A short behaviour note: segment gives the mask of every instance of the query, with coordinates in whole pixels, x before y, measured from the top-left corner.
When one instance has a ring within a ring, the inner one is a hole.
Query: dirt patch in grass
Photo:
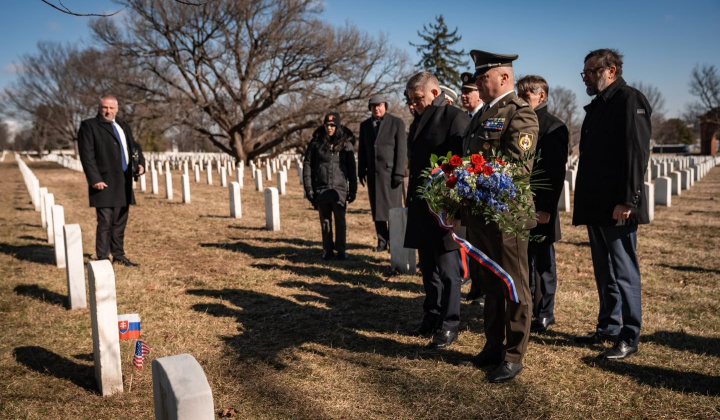
[[[363,418],[715,418],[720,416],[720,308],[718,289],[720,274],[720,168],[713,169],[703,180],[674,200],[671,208],[655,207],[655,222],[639,229],[638,251],[643,279],[643,329],[639,354],[621,363],[606,363],[596,358],[606,345],[589,347],[576,346],[572,336],[592,331],[597,313],[597,299],[586,229],[569,225],[570,213],[562,214],[563,240],[556,244],[559,282],[556,306],[556,323],[547,334],[532,336],[522,375],[510,384],[488,385],[484,371],[453,364],[476,353],[484,343],[482,319],[478,307],[463,304],[461,331],[458,342],[445,351],[427,351],[425,340],[402,335],[420,320],[423,291],[420,276],[389,273],[389,254],[371,252],[375,239],[366,192],[363,188],[348,212],[349,262],[322,262],[319,219],[304,199],[294,166],[289,172],[288,194],[281,197],[281,232],[265,231],[263,193],[256,192],[248,170],[242,195],[243,219],[229,219],[228,189],[191,182],[192,204],[180,204],[180,172],[173,172],[174,201],[164,199],[164,181],[158,195],[136,191],[138,205],[131,208],[126,237],[126,255],[142,264],[139,268],[115,267],[119,313],[140,313],[143,338],[153,349],[142,371],[134,371],[131,362],[133,341],[121,341],[125,392],[105,399],[98,394],[94,379],[89,311],[67,309],[65,271],[54,266],[54,255],[11,155],[0,166],[0,313],[4,324],[0,344],[0,418],[153,418],[151,359],[190,352],[201,364],[212,387],[216,412],[235,407],[237,418]],[[33,162],[28,165],[64,208],[66,223],[80,223],[86,260],[94,253],[95,212],[87,203],[87,187],[83,175],[51,163]]]

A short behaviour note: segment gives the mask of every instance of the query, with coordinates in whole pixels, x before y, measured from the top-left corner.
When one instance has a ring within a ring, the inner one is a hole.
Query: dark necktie
[[[116,128],[114,123],[109,123],[111,124],[114,134],[120,146],[121,150],[121,154],[122,166],[123,172],[125,172],[127,168],[127,162],[125,156],[125,152],[121,138]]]
[[[375,124],[374,129],[376,137],[377,136],[382,119],[377,119],[376,121],[375,119]]]

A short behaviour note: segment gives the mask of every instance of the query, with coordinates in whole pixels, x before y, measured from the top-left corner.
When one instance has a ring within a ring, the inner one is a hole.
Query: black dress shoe
[[[428,349],[432,349],[443,348],[447,347],[456,339],[457,335],[457,331],[443,330],[437,330],[434,335],[432,340],[428,346]]]
[[[577,343],[584,344],[597,344],[603,342],[610,342],[617,341],[619,335],[614,335],[606,334],[598,332],[595,332],[588,335],[582,336],[576,336],[573,340]]]
[[[349,257],[347,253],[345,252],[338,252],[337,257],[338,260],[342,260],[343,261],[348,260]]]
[[[536,319],[532,321],[530,328],[530,332],[534,333],[538,333],[545,332],[549,326],[555,323],[554,317],[545,318],[547,317],[542,317]]]
[[[639,347],[632,347],[623,341],[618,341],[614,346],[602,354],[602,358],[609,360],[621,360],[631,356],[633,354],[637,353]]]
[[[459,365],[468,366],[473,366],[479,368],[488,367],[486,366],[496,365],[502,362],[502,353],[499,352],[497,353],[492,352],[483,350],[475,356],[469,359],[458,362]]]
[[[387,247],[387,243],[380,243],[372,250],[375,252],[381,252],[386,250],[388,246]]]
[[[113,263],[131,267],[136,267],[140,266],[140,264],[131,262],[130,260],[123,256],[124,257],[115,258],[113,259]]]
[[[499,367],[488,374],[487,379],[492,383],[501,383],[506,382],[513,379],[522,371],[523,367],[522,363],[516,363],[505,361],[503,361]]]
[[[481,296],[475,299],[470,302],[471,305],[476,305],[480,307],[481,309],[484,308],[485,304],[485,297],[483,296]]]
[[[407,335],[415,337],[428,337],[432,335],[435,331],[435,327],[429,323],[424,320],[417,328],[407,333]]]
[[[334,255],[333,251],[323,251],[322,258],[324,260],[329,260],[333,259]]]

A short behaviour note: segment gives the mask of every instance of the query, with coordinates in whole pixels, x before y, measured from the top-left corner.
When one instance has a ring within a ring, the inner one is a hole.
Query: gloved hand
[[[350,193],[347,198],[348,203],[352,203],[355,199],[356,197],[356,193]]]
[[[391,180],[391,188],[395,189],[396,188],[403,184],[403,177],[399,176],[393,176]]]
[[[306,197],[313,207],[315,206],[314,199],[314,194],[311,192],[307,192],[306,190]]]
[[[365,187],[366,179],[366,178],[364,175],[363,177],[359,177],[359,179],[358,179],[360,184],[364,187]]]

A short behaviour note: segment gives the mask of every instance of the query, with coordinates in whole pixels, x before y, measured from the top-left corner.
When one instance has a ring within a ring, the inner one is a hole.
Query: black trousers
[[[389,241],[389,230],[388,221],[374,221],[375,228],[378,240],[378,246],[386,246]]]
[[[533,298],[533,315],[537,318],[554,318],[554,300],[556,291],[557,283],[554,243],[534,242],[529,242],[528,249],[530,290]]]
[[[108,207],[96,208],[97,221],[96,238],[96,255],[98,259],[109,259],[110,254],[116,259],[124,256],[124,233],[128,218],[129,210],[129,206],[123,207]]]
[[[346,207],[336,202],[323,202],[317,204],[321,225],[323,248],[325,252],[332,252],[334,248],[338,253],[342,253],[346,251]],[[333,216],[335,220],[335,240],[333,243]]]
[[[445,330],[457,331],[460,320],[460,313],[462,269],[459,250],[445,251],[439,251],[432,248],[422,248],[418,250],[420,259],[424,287],[426,295],[423,306],[425,316],[423,323]]]

